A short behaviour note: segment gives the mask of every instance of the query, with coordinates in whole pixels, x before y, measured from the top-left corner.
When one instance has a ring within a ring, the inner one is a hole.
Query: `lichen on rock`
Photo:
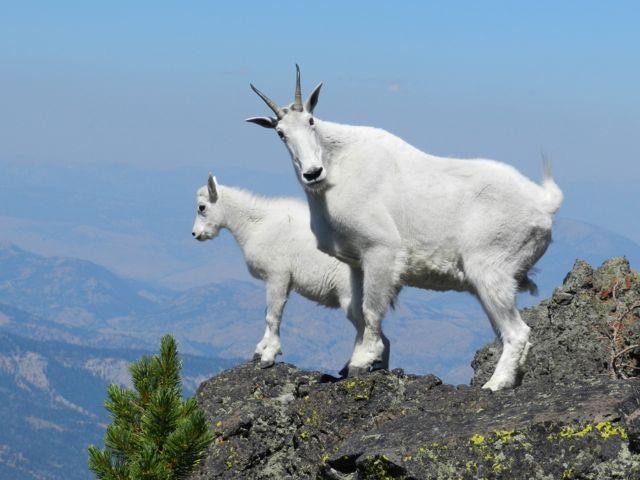
[[[638,311],[634,306],[640,299],[640,282],[624,258],[613,258],[594,271],[587,263],[578,261],[554,295],[522,315],[532,327],[533,347],[520,388],[494,393],[479,388],[491,372],[500,350],[497,343],[485,347],[475,356],[473,386],[444,385],[437,377],[408,375],[400,370],[374,372],[366,376],[342,380],[281,363],[264,371],[251,362],[220,373],[200,386],[197,397],[217,436],[194,479],[483,479],[640,479],[640,380],[633,378],[638,361],[633,348],[617,358],[617,369],[610,366],[614,356],[639,340]]]

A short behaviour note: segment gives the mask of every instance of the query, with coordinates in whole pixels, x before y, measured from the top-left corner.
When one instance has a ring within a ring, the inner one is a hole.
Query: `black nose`
[[[196,233],[194,232],[192,232],[192,236],[195,237],[196,235]]]
[[[302,176],[308,181],[312,181],[317,179],[321,174],[323,170],[323,167],[319,167],[302,174],[304,175]]]

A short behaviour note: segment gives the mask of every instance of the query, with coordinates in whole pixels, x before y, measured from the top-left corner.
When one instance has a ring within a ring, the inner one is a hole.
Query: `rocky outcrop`
[[[193,479],[227,478],[232,479],[366,479],[541,478],[640,479],[640,380],[630,378],[637,372],[637,349],[639,282],[625,260],[617,257],[596,270],[579,261],[552,298],[523,313],[531,327],[534,346],[520,388],[492,394],[477,387],[488,377],[499,352],[498,345],[489,345],[477,353],[473,363],[476,373],[471,386],[444,385],[435,375],[411,376],[399,371],[379,371],[359,378],[339,379],[280,363],[265,371],[251,363],[232,368],[203,383],[197,393],[198,402],[210,421],[217,437]]]
[[[524,372],[523,385],[547,378],[557,383],[575,379],[590,379],[605,375],[620,378],[634,377],[640,373],[640,281],[637,272],[631,270],[628,261],[623,257],[614,257],[594,271],[590,265],[579,260],[565,278],[563,285],[555,290],[551,298],[543,301],[538,306],[522,311],[522,317],[532,328],[531,341],[533,345]],[[502,349],[497,341],[479,350],[472,363],[475,373],[472,384],[482,385],[490,377]]]

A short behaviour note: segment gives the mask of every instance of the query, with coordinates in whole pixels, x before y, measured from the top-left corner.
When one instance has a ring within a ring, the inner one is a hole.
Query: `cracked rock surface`
[[[532,327],[533,348],[520,388],[494,393],[478,388],[491,372],[500,347],[491,343],[479,351],[474,360],[475,375],[472,386],[446,386],[434,375],[419,376],[407,375],[400,371],[378,371],[360,377],[340,380],[280,363],[266,370],[253,363],[237,366],[202,383],[196,396],[217,437],[192,479],[469,479],[476,478],[533,479],[640,479],[640,380],[633,378],[637,363],[633,346],[638,337],[638,316],[634,306],[640,295],[638,276],[623,258],[614,258],[595,271],[585,263],[579,261],[553,296],[522,315]],[[618,369],[611,369],[612,352],[629,351],[617,357]]]

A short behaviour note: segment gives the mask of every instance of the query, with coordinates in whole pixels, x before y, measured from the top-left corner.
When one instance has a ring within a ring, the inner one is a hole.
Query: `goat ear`
[[[323,84],[322,82],[316,86],[311,93],[305,103],[304,108],[308,113],[312,113],[318,101],[321,88]]]
[[[217,182],[214,176],[210,173],[209,174],[207,185],[210,200],[212,203],[217,201],[218,197],[218,187]]]
[[[250,117],[252,118],[248,118],[244,121],[254,123],[265,128],[275,128],[277,124],[277,119],[272,117]]]

